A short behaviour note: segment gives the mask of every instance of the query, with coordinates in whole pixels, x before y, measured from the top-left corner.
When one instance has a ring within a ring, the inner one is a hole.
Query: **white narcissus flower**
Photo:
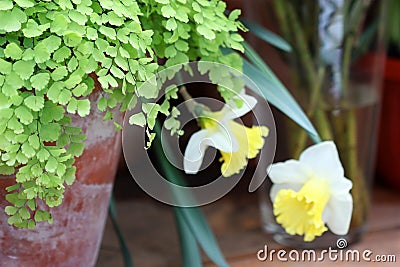
[[[186,173],[195,174],[199,171],[202,163],[205,151],[210,146],[214,147],[219,150],[222,156],[220,160],[222,162],[221,172],[224,177],[228,177],[240,172],[247,164],[247,159],[255,158],[264,144],[264,139],[268,134],[268,128],[264,126],[254,126],[249,128],[233,120],[244,115],[255,107],[257,100],[253,97],[243,93],[237,96],[241,103],[239,108],[234,100],[224,106],[220,111],[214,112],[203,110],[198,119],[201,130],[192,135],[186,147],[184,158],[184,169]]]
[[[285,162],[270,165],[269,175],[273,185],[270,192],[270,196],[273,203],[273,210],[277,222],[282,225],[286,232],[292,235],[304,235],[304,241],[313,241],[315,237],[323,234],[327,229],[325,223],[334,234],[341,235],[347,234],[351,219],[353,207],[353,199],[349,192],[352,187],[352,182],[348,179],[344,177],[344,170],[340,161],[337,149],[335,145],[332,141],[326,141],[307,148],[300,156],[299,160],[289,160]]]

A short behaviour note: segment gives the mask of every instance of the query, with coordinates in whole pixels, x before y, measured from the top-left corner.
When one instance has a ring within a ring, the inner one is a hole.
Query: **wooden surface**
[[[276,259],[272,262],[268,261],[262,262],[257,259],[256,253],[266,245],[271,249],[281,249],[282,247],[275,242],[261,230],[257,194],[250,194],[243,193],[229,195],[214,203],[203,208],[205,213],[225,256],[232,267],[283,266],[314,266],[321,265],[321,263],[306,262],[280,262]],[[117,209],[122,230],[127,238],[128,244],[133,256],[135,266],[144,267],[170,267],[181,266],[180,252],[173,214],[171,208],[147,197],[143,199],[117,202]],[[373,251],[373,255],[383,254],[388,255],[395,255],[398,263],[355,262],[323,261],[323,265],[332,266],[400,266],[400,192],[393,192],[383,188],[375,188],[372,199],[372,204],[368,230],[361,242],[349,247],[361,251],[368,249]],[[97,267],[123,267],[122,257],[120,253],[117,240],[109,221],[107,223],[99,256]],[[204,266],[215,266],[204,256]]]

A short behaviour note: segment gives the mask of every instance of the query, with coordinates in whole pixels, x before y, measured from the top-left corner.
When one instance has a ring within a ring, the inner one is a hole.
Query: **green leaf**
[[[76,157],[77,157],[81,156],[84,150],[85,144],[86,143],[74,143],[74,142],[70,144],[67,150],[67,154],[68,153]]]
[[[28,140],[29,144],[36,150],[39,149],[40,145],[40,141],[38,136],[35,134],[30,136],[29,135]]]
[[[10,216],[16,214],[17,211],[18,213],[18,208],[17,208],[13,206],[6,206],[5,209],[5,213]]]
[[[40,73],[31,77],[30,80],[32,87],[40,91],[44,89],[46,87],[50,80],[50,75],[47,73]]]
[[[50,87],[48,91],[47,92],[47,97],[52,101],[55,103],[58,103],[59,99],[59,97],[61,93],[65,86],[63,82],[54,82]]]
[[[4,74],[5,75],[10,74],[10,73],[12,69],[12,65],[11,63],[6,61],[1,58],[0,59],[0,73]]]
[[[178,40],[175,44],[175,47],[179,50],[183,52],[187,52],[189,50],[189,46],[187,42],[182,40]]]
[[[289,52],[291,51],[291,47],[284,39],[270,31],[266,29],[254,22],[249,21],[242,19],[242,23],[254,34],[261,39],[270,44],[284,51]]]
[[[45,101],[43,110],[42,111],[40,114],[40,122],[46,124],[54,121],[58,121],[61,120],[64,116],[64,107],[55,104],[51,101]]]
[[[80,84],[72,90],[73,95],[77,97],[81,97],[88,89],[87,85],[84,83],[82,83]]]
[[[65,16],[61,14],[57,14],[52,22],[50,27],[50,31],[58,34],[59,35],[63,35],[63,33],[67,30],[69,22]]]
[[[49,158],[50,154],[45,148],[42,148],[36,155],[37,159],[42,163],[46,161]]]
[[[24,83],[24,82],[15,72],[11,72],[10,74],[6,76],[5,81],[5,83],[9,85],[11,87],[15,89],[19,89],[19,88],[23,87]]]
[[[10,175],[14,174],[15,170],[13,166],[1,165],[0,168],[0,174],[5,175]]]
[[[83,42],[78,46],[77,50],[80,52],[84,55],[89,55],[93,53],[94,45],[94,43],[93,42],[89,42],[85,41],[87,42]]]
[[[79,33],[75,32],[68,32],[64,35],[63,39],[66,46],[71,47],[75,47],[79,45],[82,40],[82,36]]]
[[[19,106],[19,107],[15,109],[15,113],[16,117],[20,120],[20,122],[26,125],[31,124],[33,120],[33,116],[31,112],[27,107],[23,106]]]
[[[36,65],[34,61],[32,60],[27,61],[22,60],[15,62],[13,65],[13,69],[21,78],[25,80],[29,79],[34,72],[35,65]],[[0,63],[1,65],[1,61]]]
[[[212,232],[205,218],[200,209],[196,207],[188,208],[179,207],[177,210],[182,218],[181,221],[185,223],[192,234],[207,255],[216,265],[225,267],[228,266],[223,256]],[[164,150],[159,149],[155,149],[158,160],[161,164],[161,168],[169,181],[175,184],[184,184],[184,181],[180,174],[169,162],[165,157]],[[195,201],[192,196],[184,193],[186,191],[177,191],[177,189],[171,189],[171,193],[178,199],[176,200],[182,199],[189,200],[195,204]],[[161,136],[161,127],[158,123],[155,128],[158,136]],[[168,142],[163,147],[168,155],[174,155],[167,150],[169,151]],[[156,138],[156,145],[161,147],[160,138]]]
[[[177,27],[177,24],[175,18],[171,18],[169,19],[168,19],[166,23],[165,28],[170,31],[174,31]]]
[[[34,6],[36,4],[30,0],[14,0],[14,2],[18,3],[16,4],[23,8],[29,8]]]
[[[34,156],[35,156],[36,152],[34,148],[28,143],[23,143],[25,144],[22,144],[21,148],[22,152],[26,157],[31,158]]]
[[[31,38],[36,37],[42,35],[45,30],[46,27],[41,27],[44,25],[38,25],[38,24],[35,20],[31,19],[29,19],[24,29],[22,30],[26,38]]]
[[[94,28],[87,27],[86,30],[86,36],[88,39],[93,41],[97,39],[98,38],[98,34],[97,30],[93,29]]]
[[[41,210],[37,210],[35,213],[34,218],[35,221],[38,222],[48,221],[51,220],[51,216],[49,212]]]
[[[35,200],[32,199],[27,201],[27,205],[29,208],[30,209],[33,211],[36,209],[36,205]]]
[[[171,45],[167,47],[164,52],[166,58],[171,58],[175,56],[176,56],[177,52],[174,45]]]
[[[67,168],[66,172],[64,176],[65,181],[67,185],[72,185],[76,178],[75,174],[76,172],[76,168],[74,165],[73,167]]]
[[[71,99],[72,95],[71,91],[67,89],[65,89],[61,91],[58,98],[58,102],[62,105],[66,105]]]
[[[68,63],[67,65],[69,72],[71,72],[75,70],[78,66],[78,64],[79,66],[78,61],[76,57],[71,57],[71,58]],[[77,84],[76,82],[75,85]]]
[[[71,51],[68,47],[64,46],[63,46],[53,54],[53,58],[57,63],[61,63],[62,62],[71,56]]]
[[[97,107],[100,111],[105,111],[107,107],[107,99],[103,97],[101,98],[100,98],[98,102]]]
[[[12,131],[16,134],[21,134],[24,130],[24,128],[22,124],[18,121],[16,117],[13,116],[10,120],[9,120],[7,125],[9,129],[14,130]]]
[[[114,66],[112,66],[110,70],[112,74],[116,77],[120,79],[122,79],[126,76],[125,75],[118,67]]]
[[[47,142],[56,141],[60,135],[61,131],[61,127],[59,124],[55,123],[51,123],[42,125],[41,126],[39,129],[39,135],[41,140]]]
[[[20,211],[18,211],[20,216],[21,216],[21,218],[25,220],[30,218],[31,216],[27,208],[25,207],[20,207],[22,208],[18,210]]]
[[[161,8],[161,12],[164,17],[169,18],[174,17],[176,15],[176,11],[169,5],[166,5]]]
[[[21,29],[21,20],[25,19],[23,17],[15,16],[16,14],[12,12],[2,12],[1,16],[0,17],[0,30],[2,30],[6,32],[15,32]],[[25,17],[26,19],[26,14]]]
[[[4,50],[4,55],[7,57],[9,57],[15,60],[21,59],[23,53],[22,49],[16,44],[14,43],[9,43]]]
[[[61,80],[66,76],[68,75],[68,71],[66,67],[67,66],[61,66],[57,68],[51,73],[51,77],[54,81],[58,81]]]
[[[16,160],[21,164],[26,164],[28,163],[28,159],[21,151],[19,152],[18,152],[16,156]]]
[[[68,113],[75,114],[75,113],[77,109],[77,100],[74,98],[72,98],[68,104],[67,107],[67,111]]]
[[[51,53],[55,52],[60,46],[61,44],[61,38],[57,36],[52,35],[42,41],[45,46],[46,46],[47,50]]]
[[[216,37],[215,33],[209,28],[206,26],[202,24],[200,25],[198,25],[196,29],[197,29],[197,32],[206,38],[206,39],[211,40],[215,39]]]
[[[34,49],[34,59],[36,63],[43,63],[49,60],[50,58],[50,53],[46,46],[43,42],[40,42]]]
[[[136,114],[135,114],[130,117],[129,119],[129,123],[132,125],[134,124],[142,127],[146,125],[146,120],[145,115],[141,112]]]
[[[70,10],[68,15],[71,20],[74,21],[80,25],[85,26],[87,21],[87,17],[83,14],[75,10]]]
[[[119,52],[122,57],[126,58],[130,58],[130,55],[128,51],[126,50],[121,46],[119,49]]]
[[[42,96],[38,96],[32,95],[26,98],[25,97],[24,103],[27,107],[34,111],[40,111],[44,106],[44,99]]]
[[[0,3],[0,10],[9,10],[13,8],[13,4],[11,0],[2,0]]]
[[[284,113],[298,124],[307,131],[311,138],[316,141],[320,140],[319,136],[317,132],[310,121],[301,108],[281,82],[275,77],[269,77],[270,73],[265,73],[261,71],[248,62],[249,61],[244,60],[243,70],[245,75],[249,77],[252,82],[245,78],[246,85],[256,93],[263,97],[273,105]]]
[[[181,9],[176,10],[177,14],[176,12],[175,18],[182,22],[187,23],[189,22],[189,19],[188,15],[185,10]]]
[[[89,115],[90,111],[90,101],[87,99],[83,99],[85,100],[78,100],[77,103],[77,111],[79,115],[79,116],[84,117],[88,115]]]
[[[116,33],[115,29],[109,27],[103,26],[102,25],[99,29],[99,32],[103,34],[109,38],[113,40],[116,40]]]
[[[45,166],[45,170],[51,173],[55,173],[55,172],[57,169],[58,165],[58,161],[54,157],[50,156]]]
[[[147,82],[140,86],[141,87],[137,88],[137,92],[139,96],[142,96],[148,99],[155,98],[158,96],[159,90],[157,85],[150,83],[152,82]]]
[[[190,228],[187,224],[184,217],[181,212],[179,207],[174,207],[174,211],[176,224],[178,231],[180,242],[181,251],[182,259],[182,265],[185,266],[202,267],[202,261],[201,256],[197,242],[197,241]]]

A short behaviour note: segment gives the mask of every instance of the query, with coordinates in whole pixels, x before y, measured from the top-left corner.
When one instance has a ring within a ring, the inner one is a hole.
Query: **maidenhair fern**
[[[241,69],[241,59],[235,54],[222,55],[220,48],[227,47],[242,51],[241,38],[237,32],[242,26],[237,21],[238,11],[232,12],[228,17],[224,15],[225,5],[224,1],[210,0],[45,0],[1,0],[0,8],[0,175],[16,175],[16,184],[8,188],[6,198],[10,204],[5,210],[9,216],[8,223],[17,227],[34,228],[37,222],[43,221],[52,222],[51,208],[62,204],[65,187],[74,183],[76,169],[73,161],[83,153],[85,137],[81,129],[71,126],[71,113],[84,117],[90,113],[91,107],[88,97],[94,90],[95,79],[102,85],[102,96],[97,105],[98,109],[105,112],[105,118],[112,119],[111,110],[119,105],[122,111],[133,107],[138,103],[137,98],[146,98],[141,113],[130,120],[148,128],[149,138],[154,138],[152,128],[159,111],[173,118],[166,124],[172,132],[177,132],[180,126],[176,118],[178,114],[176,109],[169,105],[169,100],[176,97],[176,87],[169,87],[166,92],[159,92],[159,88],[147,88],[154,91],[137,92],[141,85],[162,68],[195,60],[203,60],[223,63]],[[157,104],[155,99],[161,93],[167,95],[163,104]],[[43,201],[47,207],[42,210],[38,208],[38,201]],[[220,91],[225,98],[229,98],[229,92]],[[160,59],[165,59],[165,65],[159,66]]]

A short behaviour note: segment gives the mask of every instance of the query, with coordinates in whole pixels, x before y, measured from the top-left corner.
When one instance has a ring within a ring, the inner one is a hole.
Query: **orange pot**
[[[62,204],[51,211],[54,219],[53,224],[38,223],[36,230],[19,229],[8,225],[4,207],[10,204],[5,200],[5,188],[15,183],[12,176],[0,177],[0,265],[10,267],[40,266],[45,267],[72,267],[89,267],[95,265],[104,228],[109,200],[121,149],[121,132],[116,132],[112,121],[103,122],[103,114],[92,108],[92,113],[83,119],[77,116],[73,117],[73,124],[82,128],[87,137],[85,150],[82,156],[77,159],[75,165],[77,169],[76,180],[74,184],[66,189],[65,196]],[[100,94],[96,93],[90,96],[95,103]],[[97,106],[94,102],[93,107]]]

